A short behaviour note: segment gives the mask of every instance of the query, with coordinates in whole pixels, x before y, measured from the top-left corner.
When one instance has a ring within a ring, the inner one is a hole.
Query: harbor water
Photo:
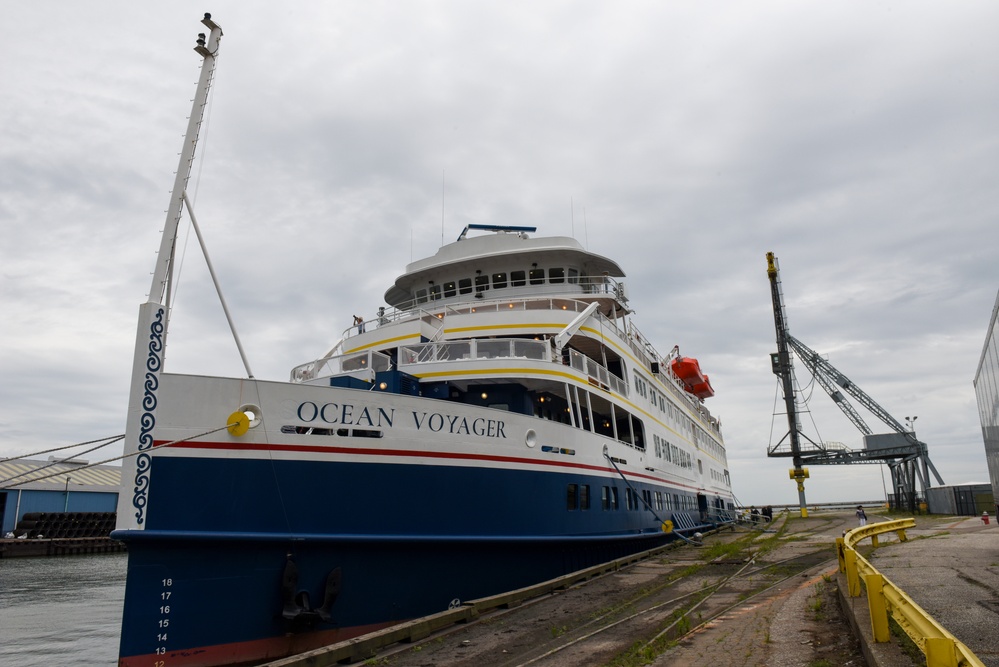
[[[44,667],[63,664],[114,666],[117,659],[127,553],[78,556],[0,559],[0,665],[7,667]]]

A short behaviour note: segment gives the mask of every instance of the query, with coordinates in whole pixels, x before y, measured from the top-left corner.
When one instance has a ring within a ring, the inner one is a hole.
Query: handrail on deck
[[[874,547],[879,546],[878,536],[895,531],[901,543],[907,541],[905,529],[915,527],[915,519],[909,518],[871,524],[848,531],[840,538],[836,538],[840,572],[845,573],[850,597],[861,596],[861,583],[866,587],[873,635],[875,642],[887,642],[891,639],[888,624],[889,614],[926,656],[927,667],[985,667],[983,662],[965,645],[939,624],[904,592],[878,571],[856,551],[856,545],[869,537]]]

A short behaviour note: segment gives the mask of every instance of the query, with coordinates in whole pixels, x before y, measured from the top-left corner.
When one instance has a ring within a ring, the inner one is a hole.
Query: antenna
[[[588,249],[588,231],[586,214],[586,210],[585,205],[583,209],[584,221],[584,243],[586,248]]]
[[[442,208],[441,225],[441,246],[445,245],[444,244],[444,232],[445,210],[445,171],[442,167],[442,200],[441,204]]]
[[[574,231],[574,210],[573,199],[574,198],[570,197],[570,207],[571,229],[571,235],[574,239],[575,234]]]

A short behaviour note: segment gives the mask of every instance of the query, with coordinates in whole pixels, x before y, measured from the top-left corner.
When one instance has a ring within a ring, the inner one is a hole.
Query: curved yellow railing
[[[843,538],[837,538],[839,568],[846,576],[850,597],[861,596],[861,582],[866,586],[874,641],[885,642],[890,640],[888,621],[889,614],[926,656],[927,667],[985,667],[983,662],[961,642],[938,623],[903,591],[880,573],[856,551],[855,546],[867,537],[871,538],[873,546],[878,547],[878,535],[895,532],[901,542],[907,541],[905,529],[915,527],[915,519],[910,518],[876,523],[846,531]]]

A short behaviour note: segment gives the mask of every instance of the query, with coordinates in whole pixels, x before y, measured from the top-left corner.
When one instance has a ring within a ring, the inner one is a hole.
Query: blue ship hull
[[[130,558],[119,665],[194,665],[249,664],[349,638],[397,622],[448,609],[451,604],[518,588],[664,543],[668,539],[648,509],[605,511],[599,506],[571,511],[537,499],[564,496],[567,484],[614,485],[606,476],[506,469],[334,462],[158,457],[154,460],[147,527],[143,531],[119,530],[113,535],[127,543]],[[328,621],[311,612],[285,618],[291,592],[293,605],[313,612],[323,605],[328,580],[334,571],[338,579]],[[289,566],[295,571],[295,581],[288,583]]]

